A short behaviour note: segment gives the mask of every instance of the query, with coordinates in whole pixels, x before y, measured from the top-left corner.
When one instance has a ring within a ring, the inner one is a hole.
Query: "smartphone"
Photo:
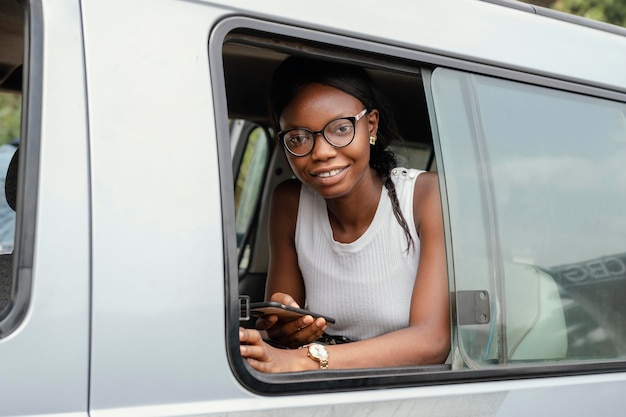
[[[249,306],[250,315],[257,317],[264,315],[275,314],[281,319],[291,319],[306,315],[310,315],[314,318],[323,317],[327,323],[335,323],[335,319],[327,316],[309,311],[305,309],[297,308],[282,304],[278,302],[257,302],[255,303],[250,303]],[[242,313],[244,313],[244,308],[242,305]]]

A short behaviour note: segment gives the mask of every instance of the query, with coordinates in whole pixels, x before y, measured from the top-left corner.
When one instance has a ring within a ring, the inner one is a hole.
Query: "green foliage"
[[[580,16],[604,22],[626,27],[626,0],[522,0],[528,3],[545,7],[549,7],[553,9]]]
[[[626,0],[557,0],[551,8],[558,10],[571,13],[589,18],[622,26],[626,26]]]
[[[12,141],[20,136],[21,114],[21,96],[17,94],[4,93],[0,93],[0,145],[8,143]]]

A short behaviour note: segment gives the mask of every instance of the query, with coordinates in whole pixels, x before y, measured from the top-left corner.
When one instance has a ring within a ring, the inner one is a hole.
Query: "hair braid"
[[[370,161],[370,165],[377,173],[381,178],[392,204],[393,213],[404,232],[407,240],[407,252],[414,243],[407,222],[401,210],[399,200],[397,194],[395,185],[391,177],[390,173],[396,165],[395,155],[391,151],[384,148],[377,141],[375,145],[370,147],[371,151]]]

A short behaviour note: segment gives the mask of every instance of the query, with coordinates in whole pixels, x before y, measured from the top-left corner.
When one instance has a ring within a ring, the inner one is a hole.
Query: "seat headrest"
[[[17,192],[18,174],[19,148],[15,152],[13,156],[7,169],[7,172],[5,180],[5,194],[8,205],[15,211],[16,209]]]
[[[0,65],[0,90],[9,92],[18,93],[22,92],[23,76],[23,67],[24,66],[20,65],[14,69],[9,69],[7,70],[4,66]]]

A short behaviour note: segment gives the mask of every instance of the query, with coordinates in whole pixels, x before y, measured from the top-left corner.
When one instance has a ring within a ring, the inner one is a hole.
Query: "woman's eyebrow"
[[[309,127],[306,127],[302,125],[296,125],[294,124],[285,128],[281,128],[280,132],[284,132],[289,130],[300,129],[304,129],[312,131],[319,131],[319,129],[313,129]],[[353,117],[360,111],[358,111],[354,113],[356,114],[339,115],[331,118],[327,120],[321,128],[322,129],[327,126],[330,122],[340,119]],[[347,112],[342,112],[345,113]]]

